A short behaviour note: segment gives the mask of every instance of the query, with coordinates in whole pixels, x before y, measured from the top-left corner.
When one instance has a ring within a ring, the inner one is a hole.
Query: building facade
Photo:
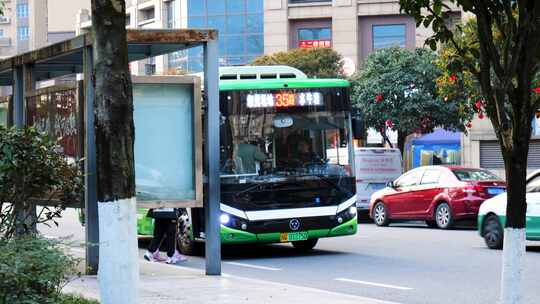
[[[244,65],[250,63],[254,58],[263,54],[264,50],[264,11],[263,0],[126,0],[126,27],[131,28],[145,29],[160,28],[213,28],[219,30],[220,65]],[[149,59],[132,64],[131,69],[134,74],[166,74],[175,73],[179,70],[185,72],[201,72],[203,66],[202,57],[203,48],[194,48],[189,50]],[[78,27],[82,30],[88,29],[91,25],[89,11],[85,10],[78,15]]]
[[[264,52],[267,54],[296,48],[325,47],[333,48],[346,58],[346,64],[357,66],[368,55],[377,49],[395,45],[409,48],[422,47],[427,37],[431,36],[432,32],[428,29],[423,27],[417,28],[413,18],[400,13],[399,0],[265,0],[264,15]],[[448,22],[455,22],[461,19],[460,10],[456,7],[452,19]]]
[[[505,176],[504,164],[500,147],[490,120],[486,118],[480,120],[477,116],[472,122],[472,128],[469,129],[467,134],[462,134],[462,160],[464,165],[469,166],[486,168],[496,173],[501,177]],[[533,121],[532,135],[529,144],[528,168],[527,169],[528,173],[540,168],[540,111]]]
[[[5,0],[3,14],[0,18],[0,58],[5,58],[34,49],[42,47],[48,44],[56,42],[73,37],[75,35],[76,15],[78,10],[90,7],[90,0]]]

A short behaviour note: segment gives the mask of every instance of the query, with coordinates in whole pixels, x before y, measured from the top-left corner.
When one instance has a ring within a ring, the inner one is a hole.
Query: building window
[[[4,30],[2,29],[0,29],[0,37],[4,37]]]
[[[263,0],[187,0],[188,9],[187,18],[189,28],[214,28],[218,30],[220,35],[219,44],[220,56],[219,61],[221,65],[242,65],[250,63],[254,58],[263,54],[264,49],[263,36],[264,32],[263,5]],[[202,51],[191,50],[187,53],[188,58],[182,67],[187,69],[192,72],[198,72],[202,70]],[[177,63],[181,60],[175,60]]]
[[[28,4],[26,3],[22,3],[24,4],[17,4],[17,17],[28,17]]]
[[[155,17],[155,9],[154,7],[150,7],[145,9],[139,10],[140,22],[144,22],[146,21],[153,20]]]
[[[177,4],[176,0],[171,0],[169,1],[164,3],[165,7],[166,23],[167,28],[177,28],[177,15],[175,9]]]
[[[325,28],[302,28],[298,30],[298,48],[313,48],[320,47],[329,48],[331,47],[332,33],[330,28],[323,27]]]
[[[131,24],[131,18],[130,14],[126,14],[125,23],[126,26],[130,26]]]
[[[373,50],[395,46],[404,47],[406,46],[406,24],[394,24],[390,25],[372,25],[372,34]]]
[[[23,27],[18,27],[17,31],[18,39],[18,40],[22,41],[30,39],[29,38],[29,28],[26,26],[21,26]]]

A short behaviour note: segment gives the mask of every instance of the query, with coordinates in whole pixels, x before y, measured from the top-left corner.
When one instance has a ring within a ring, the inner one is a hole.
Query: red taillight
[[[474,186],[467,186],[462,189],[463,192],[469,194],[484,194],[485,192],[484,187],[476,185]]]

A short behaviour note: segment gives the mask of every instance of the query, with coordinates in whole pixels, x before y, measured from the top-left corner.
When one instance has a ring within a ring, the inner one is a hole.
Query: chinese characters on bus
[[[292,92],[281,92],[277,93],[263,93],[247,94],[247,108],[286,108],[291,107],[314,106],[318,106],[322,105],[322,94],[319,92],[302,92],[298,93]]]

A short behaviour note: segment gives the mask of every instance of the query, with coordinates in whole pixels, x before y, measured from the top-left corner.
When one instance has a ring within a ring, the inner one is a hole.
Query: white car
[[[492,249],[500,249],[503,247],[504,225],[505,227],[507,199],[506,192],[497,196],[487,200],[480,206],[478,217],[478,229],[480,234],[484,239],[488,247]],[[540,240],[540,169],[527,176],[526,195],[527,204],[526,225],[526,236],[527,240]]]

